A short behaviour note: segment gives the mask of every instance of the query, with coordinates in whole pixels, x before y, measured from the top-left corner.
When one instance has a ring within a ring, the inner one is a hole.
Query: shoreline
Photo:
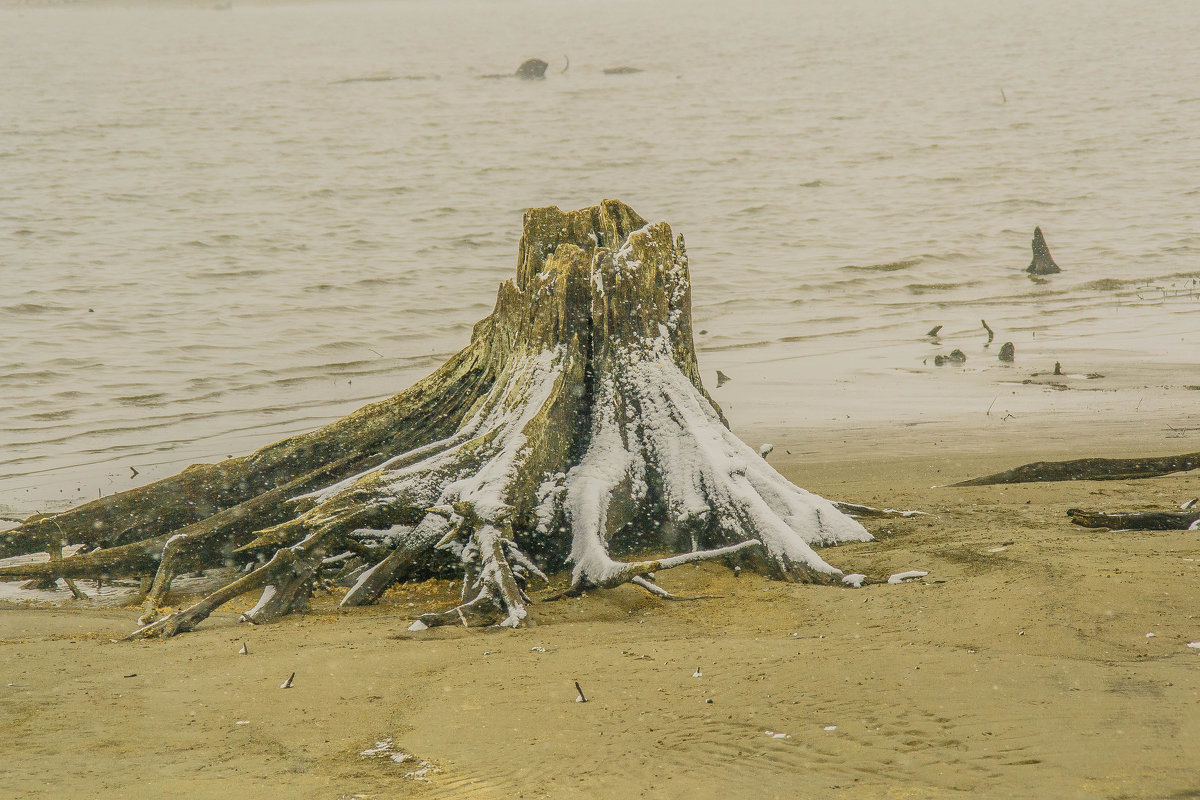
[[[1094,457],[1146,456],[1190,452],[1200,449],[1200,392],[1195,387],[1200,377],[1174,372],[1180,379],[1167,385],[1162,368],[1129,369],[1095,381],[1068,375],[1064,379],[1075,384],[1004,383],[944,368],[946,374],[930,376],[943,389],[914,391],[912,382],[890,383],[891,375],[875,375],[825,383],[800,397],[789,397],[767,383],[747,380],[715,389],[711,365],[705,368],[710,392],[729,418],[733,431],[749,444],[792,442],[792,453],[822,464],[881,453],[891,458],[927,454],[1010,454],[1012,466],[1033,461]],[[192,441],[174,433],[166,443],[138,442],[136,429],[129,435],[136,443],[105,456],[100,452],[55,455],[52,464],[28,475],[0,477],[0,531],[33,513],[59,511],[95,498],[97,490],[106,495],[138,487],[175,474],[193,464],[215,462],[229,455],[246,455],[267,444],[316,429],[388,394],[326,404],[322,417],[305,412],[300,423],[281,426],[273,416],[258,433],[244,428]],[[770,460],[780,470],[789,463],[781,449]],[[131,478],[130,465],[137,465],[137,478]],[[887,407],[878,398],[888,397]]]

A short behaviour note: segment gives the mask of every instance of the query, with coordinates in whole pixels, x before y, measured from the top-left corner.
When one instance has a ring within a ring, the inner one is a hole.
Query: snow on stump
[[[520,626],[527,616],[529,582],[569,568],[572,593],[631,582],[667,598],[648,573],[714,557],[784,580],[838,583],[842,573],[818,556],[813,546],[871,539],[869,532],[830,502],[791,484],[734,434],[701,383],[693,342],[688,264],[682,236],[675,238],[666,222],[650,224],[617,200],[568,213],[551,206],[526,212],[515,279],[501,284],[494,312],[475,326],[470,344],[413,387],[317,430],[223,462],[191,466],[178,475],[52,516],[36,516],[0,536],[0,558],[83,543],[86,553],[44,563],[0,568],[0,579],[143,575],[148,585],[142,624],[132,637],[168,636],[194,627],[220,605],[248,591],[262,591],[260,602],[242,617],[249,622],[265,622],[303,606],[319,580],[349,585],[341,605],[374,603],[391,584],[453,573],[463,576],[463,604],[444,612],[420,616],[419,623]],[[247,563],[246,573],[189,608],[162,615],[174,576],[194,570]]]

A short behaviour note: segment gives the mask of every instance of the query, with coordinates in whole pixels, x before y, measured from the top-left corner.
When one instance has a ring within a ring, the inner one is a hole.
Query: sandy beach
[[[1198,492],[1194,473],[1146,480],[958,488],[933,487],[1040,458],[1187,452],[1190,443],[1143,431],[1104,439],[1059,426],[1062,443],[1034,431],[964,430],[944,441],[920,431],[776,435],[772,461],[787,477],[830,498],[929,512],[923,517],[867,521],[877,541],[822,550],[830,563],[877,578],[907,569],[929,572],[921,581],[854,590],[778,583],[708,563],[659,574],[662,585],[682,595],[715,595],[719,598],[669,604],[630,586],[532,606],[532,626],[514,631],[439,629],[411,635],[406,629],[415,613],[446,606],[456,593],[445,583],[396,588],[376,607],[338,612],[320,595],[311,612],[258,628],[235,622],[253,596],[220,610],[196,631],[164,642],[114,642],[134,626],[134,609],[6,606],[0,613],[0,715],[7,762],[0,781],[7,797],[139,797],[168,792],[196,798],[241,798],[586,797],[1190,797],[1200,793],[1199,651],[1186,646],[1200,639],[1200,541],[1194,532],[1106,532],[1072,527],[1067,507],[1144,508],[1174,505]],[[576,680],[588,699],[577,703]],[[278,687],[294,671],[293,688]]]
[[[0,800],[527,798],[854,798],[1200,798],[1200,550],[1200,531],[1117,532],[1073,526],[1067,509],[1169,509],[1200,495],[1200,471],[1145,480],[949,488],[949,484],[1040,460],[1171,455],[1200,451],[1200,236],[1197,231],[1200,21],[1193,2],[895,3],[612,1],[0,0],[0,508],[0,531],[39,515],[32,544],[3,550],[16,559],[50,559],[29,549],[154,542],[153,551],[94,554],[117,579],[35,589],[0,582]],[[528,619],[518,585],[544,564],[574,564],[580,586],[614,585],[638,572],[612,560],[636,545],[702,550],[762,546],[776,575],[819,566],[806,542],[858,542],[820,549],[829,565],[870,577],[866,587],[780,583],[715,560],[657,571],[657,581],[689,602],[664,601],[631,584],[552,601],[570,576],[533,585]],[[234,557],[256,587],[179,637],[132,642],[139,580],[207,547],[174,580],[173,609],[226,584]],[[445,576],[443,556],[479,581],[479,608],[522,627],[408,629],[414,618],[467,600],[450,580],[387,587],[391,567]],[[238,622],[243,611],[282,612],[313,574],[328,577],[360,556],[388,568],[361,574],[348,599],[383,601],[345,610],[320,589],[309,609],[259,627]],[[757,452],[789,480],[828,499],[925,513],[863,521],[875,538],[765,470]],[[742,442],[735,442],[697,390],[702,382]],[[543,79],[515,76],[533,58]]]

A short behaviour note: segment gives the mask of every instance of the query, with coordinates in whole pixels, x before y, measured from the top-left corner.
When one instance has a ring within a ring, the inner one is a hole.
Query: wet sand
[[[236,612],[255,600],[221,610],[195,632],[164,642],[114,643],[134,626],[134,609],[6,606],[0,612],[0,793],[7,797],[144,797],[167,792],[194,798],[599,797],[957,797],[1162,798],[1200,795],[1200,652],[1186,645],[1200,639],[1200,535],[1194,532],[1101,532],[1068,525],[1067,507],[1135,508],[1172,505],[1200,493],[1195,473],[1145,480],[952,489],[931,487],[1045,457],[1187,453],[1196,443],[1154,425],[1098,437],[1094,428],[1046,432],[995,429],[773,434],[772,463],[803,486],[834,499],[929,511],[914,519],[866,521],[878,540],[821,551],[836,566],[878,577],[910,568],[929,571],[923,581],[855,590],[782,584],[708,564],[660,573],[660,583],[677,593],[721,598],[666,604],[631,586],[532,607],[534,626],[516,631],[405,630],[414,613],[447,605],[453,592],[446,584],[394,590],[381,606],[338,613],[321,597],[312,612],[259,628],[236,624]],[[391,738],[389,751],[360,755]],[[576,703],[576,680],[589,700]],[[293,689],[278,687],[294,671]]]

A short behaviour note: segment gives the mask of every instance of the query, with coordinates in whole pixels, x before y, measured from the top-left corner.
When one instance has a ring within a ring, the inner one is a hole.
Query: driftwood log
[[[1200,468],[1200,452],[1174,456],[1120,459],[1094,458],[1055,462],[1035,462],[1002,472],[953,484],[954,487],[980,486],[1019,483],[1094,480],[1126,480],[1156,477]],[[1183,510],[1112,513],[1069,508],[1067,515],[1076,524],[1084,527],[1129,530],[1179,530],[1192,528],[1200,518],[1200,508],[1195,508],[1194,501]]]
[[[420,624],[522,624],[531,580],[569,568],[572,591],[631,583],[665,596],[649,573],[702,559],[722,559],[784,580],[834,582],[842,573],[818,556],[813,546],[871,539],[865,528],[827,501],[793,485],[733,434],[701,383],[693,342],[690,281],[684,244],[665,223],[650,224],[617,200],[570,213],[551,207],[527,212],[515,279],[501,284],[494,312],[475,326],[470,343],[431,375],[390,399],[377,402],[314,432],[290,438],[243,457],[191,467],[172,477],[54,515],[32,517],[0,537],[0,558],[82,544],[85,552],[47,562],[0,568],[0,580],[140,576],[148,584],[141,627],[131,636],[167,636],[190,629],[222,604],[246,592],[263,592],[244,620],[261,623],[303,606],[319,579],[348,586],[342,605],[373,603],[393,583],[453,573],[463,577],[463,604],[442,613],[423,615]],[[170,584],[179,574],[217,566],[245,568],[238,578],[189,608],[168,612]]]
[[[1002,472],[951,484],[956,487],[1038,482],[1093,480],[1123,480],[1156,477],[1200,468],[1200,452],[1173,456],[1117,459],[1101,458],[1090,458],[1056,462],[1035,462]]]
[[[1200,509],[1184,511],[1156,511],[1111,513],[1073,509],[1069,509],[1067,514],[1075,524],[1090,528],[1106,528],[1114,530],[1188,530],[1200,520]]]

